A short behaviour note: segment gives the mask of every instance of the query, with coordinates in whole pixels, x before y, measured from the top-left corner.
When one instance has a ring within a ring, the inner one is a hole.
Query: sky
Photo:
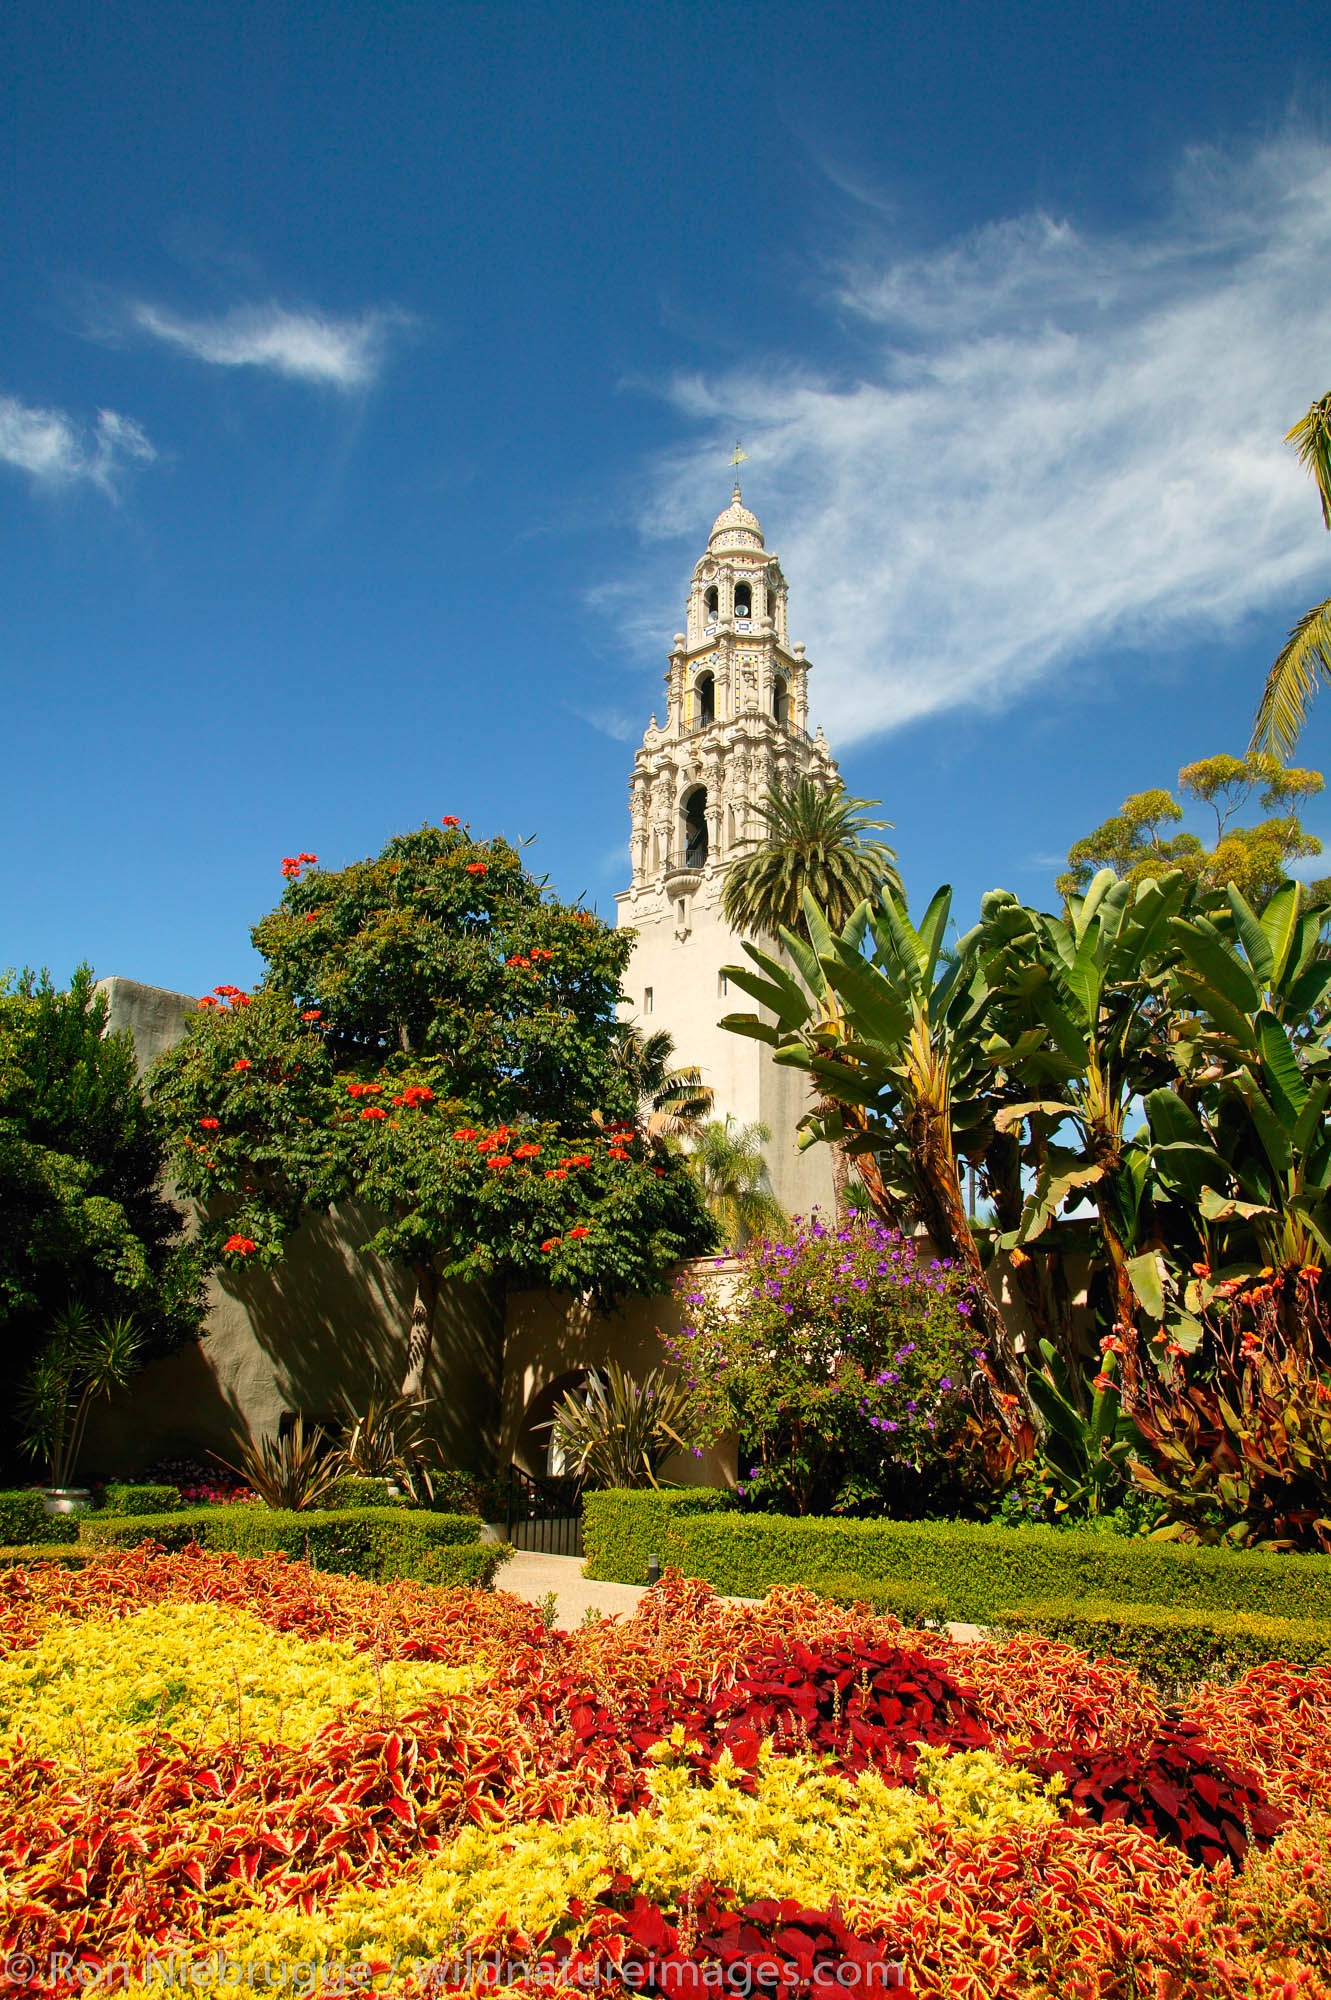
[[[609,913],[627,878],[627,779],[711,521],[730,497],[730,450],[742,438],[744,490],[790,580],[790,625],[812,662],[811,701],[853,794],[883,801],[913,903],[950,881],[962,929],[993,885],[1048,906],[1070,842],[1198,756],[1244,749],[1260,683],[1293,620],[1331,588],[1331,539],[1283,432],[1331,383],[1331,111],[1323,4],[896,4],[860,9],[671,5],[169,4],[49,0],[0,24],[0,117],[9,136],[0,245],[0,965],[93,968],[190,992],[258,976],[248,928],[279,898],[281,857],[306,850],[335,866],[444,813],[519,840],[559,892]],[[1331,773],[1331,693],[1314,705],[1298,758]],[[1331,846],[1331,794],[1307,819]]]

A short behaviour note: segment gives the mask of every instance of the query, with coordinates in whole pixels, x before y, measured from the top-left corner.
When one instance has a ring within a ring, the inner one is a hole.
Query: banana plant
[[[993,1120],[997,1132],[1029,1127],[1036,1171],[1018,1225],[1000,1241],[1017,1250],[1050,1231],[1067,1205],[1086,1197],[1094,1206],[1112,1279],[1116,1320],[1133,1325],[1149,1275],[1141,1242],[1150,1148],[1127,1130],[1128,1116],[1142,1092],[1174,1075],[1169,977],[1178,949],[1171,926],[1193,892],[1180,871],[1134,885],[1105,868],[1095,877],[1084,896],[1068,898],[1066,920],[1026,910],[1007,898],[1023,925],[1034,930],[1034,947],[1011,953],[991,949],[986,971],[1000,998],[992,1011],[999,1028],[988,1042],[987,1055],[999,1077],[1016,1076],[1040,1095],[1002,1107]],[[991,934],[1001,910],[990,918]]]
[[[781,939],[798,975],[751,943],[743,945],[752,965],[726,967],[727,978],[769,1011],[770,1020],[753,1013],[727,1015],[721,1026],[768,1044],[776,1062],[802,1069],[812,1077],[820,1101],[802,1122],[801,1144],[853,1134],[851,1146],[874,1205],[891,1222],[908,1209],[919,1215],[940,1253],[953,1259],[971,1280],[997,1373],[1014,1387],[1023,1377],[1001,1309],[989,1285],[964,1196],[954,1132],[975,1114],[974,1093],[988,1080],[980,1033],[990,992],[969,941],[942,957],[952,893],[945,885],[934,895],[917,929],[890,889],[859,906],[840,935],[834,935],[806,896],[810,944],[783,928]]]
[[[1108,1514],[1117,1506],[1130,1481],[1128,1458],[1141,1444],[1134,1427],[1122,1413],[1115,1375],[1117,1360],[1113,1352],[1104,1353],[1101,1371],[1091,1386],[1087,1411],[1078,1408],[1069,1368],[1048,1340],[1039,1343],[1045,1366],[1043,1371],[1032,1370],[1027,1385],[1029,1398],[1043,1426],[1038,1448],[1046,1488],[1053,1496],[1055,1512],[1078,1518]]]
[[[1171,924],[1181,953],[1173,978],[1186,1013],[1179,1047],[1184,1076],[1181,1091],[1154,1091],[1146,1097],[1154,1171],[1168,1192],[1191,1207],[1206,1268],[1190,1302],[1194,1309],[1209,1302],[1212,1270],[1227,1278],[1261,1266],[1287,1271],[1321,1263],[1331,1255],[1331,1139],[1326,1112],[1331,1095],[1331,1011],[1331,962],[1320,951],[1325,911],[1299,909],[1299,887],[1291,882],[1278,891],[1258,917],[1233,885],[1226,892],[1230,922],[1200,912]]]

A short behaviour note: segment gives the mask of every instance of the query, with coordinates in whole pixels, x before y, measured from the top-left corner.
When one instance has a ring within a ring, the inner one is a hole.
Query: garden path
[[[532,1603],[554,1591],[556,1600],[555,1625],[567,1631],[580,1625],[588,1610],[630,1616],[646,1587],[586,1579],[581,1558],[518,1550],[497,1572],[494,1585]],[[982,1636],[978,1626],[957,1623],[948,1628],[953,1637],[967,1642]],[[757,1600],[730,1599],[734,1602],[752,1602]]]

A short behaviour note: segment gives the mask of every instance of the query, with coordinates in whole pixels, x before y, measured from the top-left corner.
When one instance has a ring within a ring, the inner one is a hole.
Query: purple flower
[[[949,1392],[953,1389],[953,1384],[950,1377],[945,1377],[940,1380],[938,1387],[943,1392]]]

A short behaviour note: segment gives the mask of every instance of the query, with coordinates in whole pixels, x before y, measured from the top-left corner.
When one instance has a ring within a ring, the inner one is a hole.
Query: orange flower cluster
[[[219,1006],[224,1009],[229,1006],[236,1009],[246,1007],[250,1004],[249,996],[241,989],[232,985],[223,985],[215,988],[212,994],[200,997],[197,1004],[202,1009],[211,1009]]]
[[[224,1252],[241,1256],[246,1256],[254,1252],[256,1248],[255,1241],[241,1234],[233,1234],[226,1241],[223,1247]]]
[[[401,1094],[393,1096],[392,1101],[393,1105],[413,1108],[434,1101],[434,1092],[426,1085],[408,1085]]]
[[[291,880],[300,880],[302,868],[304,864],[317,865],[317,856],[311,853],[303,853],[295,857],[284,857],[281,864],[281,871],[284,877]]]
[[[480,877],[487,872],[487,864],[482,862],[474,862],[466,865],[466,872],[471,875]]]
[[[347,1084],[347,1093],[354,1098],[382,1093],[383,1085],[378,1083],[370,1083],[356,1082]]]

